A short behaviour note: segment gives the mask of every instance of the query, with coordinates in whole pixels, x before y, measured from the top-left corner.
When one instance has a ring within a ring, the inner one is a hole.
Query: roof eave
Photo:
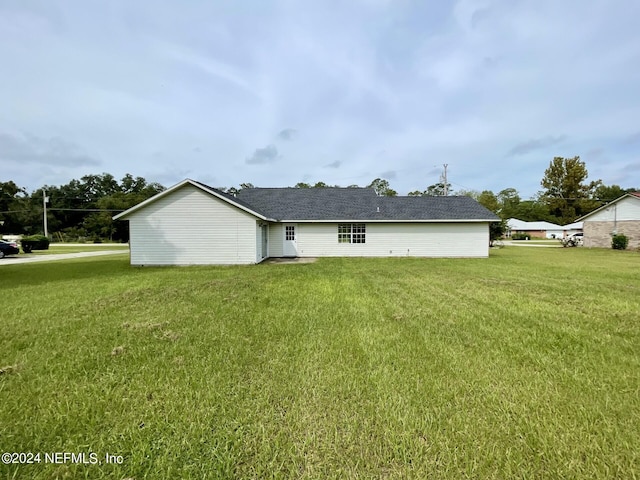
[[[112,217],[113,220],[121,219],[141,209],[167,195],[189,184],[203,191],[256,217],[262,220],[269,221],[276,221],[244,206],[239,204],[228,198],[219,194],[215,191],[205,187],[201,184],[190,179],[186,179],[158,194]]]
[[[498,219],[356,219],[350,218],[352,219],[287,219],[279,220],[278,223],[354,223],[356,222],[360,223],[364,222],[369,223],[488,223],[500,221]]]
[[[631,193],[627,193],[610,202],[587,214],[580,217],[573,222],[572,223],[582,222],[585,219],[594,214],[614,204],[615,204],[628,197],[636,200],[640,200],[640,197]]]

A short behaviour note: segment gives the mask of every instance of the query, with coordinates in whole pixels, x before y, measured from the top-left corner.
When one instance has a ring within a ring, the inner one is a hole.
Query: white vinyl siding
[[[283,257],[284,226],[281,223],[271,223],[269,229],[269,257]]]
[[[131,214],[128,218],[130,225],[131,265],[195,265],[218,264],[251,264],[256,262],[257,254],[256,229],[258,229],[255,217],[190,185],[187,185]]]
[[[488,257],[489,234],[488,223],[366,223],[366,243],[339,243],[338,238],[338,223],[298,223],[298,255],[302,257],[343,256],[360,256],[379,257],[402,256],[431,257]]]
[[[607,206],[585,218],[585,222],[627,221],[640,220],[640,199],[637,198],[627,197],[611,205]]]

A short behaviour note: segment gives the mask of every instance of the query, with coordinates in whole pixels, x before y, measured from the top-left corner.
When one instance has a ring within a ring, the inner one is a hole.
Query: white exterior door
[[[298,255],[297,246],[297,224],[284,224],[284,237],[283,252],[283,256],[288,257],[295,257]]]

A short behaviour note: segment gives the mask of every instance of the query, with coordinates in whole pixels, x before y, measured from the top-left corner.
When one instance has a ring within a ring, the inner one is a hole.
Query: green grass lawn
[[[0,342],[0,452],[95,452],[102,465],[58,463],[0,466],[0,479],[103,478],[167,479],[208,478],[499,478],[637,478],[640,474],[640,253],[602,250],[505,247],[491,252],[490,259],[322,259],[315,263],[241,267],[131,268],[126,254],[61,262],[7,265],[1,270],[2,314]],[[122,464],[105,464],[106,453],[123,456]]]

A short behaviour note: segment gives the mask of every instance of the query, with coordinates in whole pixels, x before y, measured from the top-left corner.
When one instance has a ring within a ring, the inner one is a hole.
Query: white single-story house
[[[369,188],[258,188],[242,189],[235,197],[193,180],[187,179],[115,216],[113,220],[128,219],[130,227],[130,260],[132,265],[256,264],[270,257],[325,257],[352,256],[375,257],[403,256],[426,257],[487,257],[489,250],[489,223],[500,219],[470,197],[381,197]]]
[[[583,222],[584,246],[589,247],[611,247],[612,236],[616,234],[623,234],[629,237],[628,248],[640,248],[640,192],[632,192],[624,195],[578,219]]]
[[[507,233],[507,237],[511,236],[515,233],[520,233],[529,235],[531,237],[547,238],[551,239],[556,238],[563,238],[564,234],[564,227],[550,222],[542,221],[524,221],[514,218],[510,218],[507,222],[508,229]]]

